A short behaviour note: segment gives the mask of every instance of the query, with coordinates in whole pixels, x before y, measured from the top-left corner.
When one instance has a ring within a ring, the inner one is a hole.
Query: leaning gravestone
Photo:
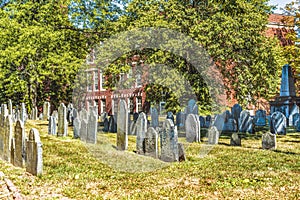
[[[66,108],[64,104],[62,103],[61,103],[58,109],[58,125],[57,136],[67,136],[67,129],[68,125],[67,118],[66,119],[67,115]]]
[[[245,133],[249,132],[247,133],[254,133],[254,126],[253,119],[250,115],[250,112],[246,110],[245,110],[240,113],[239,123],[238,121],[239,127],[239,132]]]
[[[231,136],[230,143],[231,146],[241,146],[241,138],[237,133],[233,133]]]
[[[37,129],[33,128],[32,128],[29,133],[29,138],[26,143],[26,171],[32,174],[33,175],[41,175],[43,170],[43,165],[42,148],[42,144],[41,142],[39,133]]]
[[[214,126],[213,126],[209,128],[208,131],[207,136],[208,134],[208,144],[209,144],[213,145],[218,144],[218,140],[220,135],[218,129]]]
[[[239,127],[239,121],[238,121],[240,117],[240,113],[242,112],[242,107],[238,104],[236,104],[232,107],[231,112],[233,117],[236,121],[237,123],[237,127]]]
[[[289,119],[288,124],[289,122],[288,126],[293,126],[293,115],[298,113],[299,115],[299,108],[295,103],[291,109],[290,113],[289,114]]]
[[[120,100],[119,103],[118,107],[117,120],[117,146],[118,150],[126,150],[128,146],[128,108],[126,103],[124,100]]]
[[[200,125],[199,120],[195,114],[188,114],[185,123],[186,141],[191,143],[192,142],[200,142]]]
[[[50,115],[50,103],[48,102],[44,102],[43,107],[43,120],[48,120],[48,119]]]
[[[271,116],[270,122],[271,120],[270,126],[270,130],[272,134],[278,134],[285,135],[286,133],[286,127],[287,123],[286,122],[286,118],[284,114],[280,112],[276,111],[277,112],[274,112]]]
[[[146,133],[145,138],[145,154],[146,156],[150,156],[154,158],[158,158],[158,134],[156,130],[152,127],[149,127]]]
[[[18,120],[16,123],[15,128],[15,144],[14,161],[14,165],[18,167],[23,167],[25,164],[25,129],[22,121]]]
[[[158,112],[156,108],[151,108],[151,127],[156,128],[159,126],[159,117]]]
[[[266,126],[266,111],[264,110],[257,110],[255,114],[255,116],[254,120],[255,126]]]
[[[179,161],[178,143],[178,139],[177,130],[172,121],[173,120],[167,119],[166,119],[163,124],[162,132],[160,136],[161,136],[161,157],[160,159],[166,162],[170,162]]]
[[[96,144],[97,140],[97,115],[93,110],[89,115],[88,127],[87,132],[87,137],[86,142],[89,143]]]
[[[81,122],[78,116],[73,122],[73,128],[74,126],[73,131],[73,138],[76,139],[80,138],[80,132]]]
[[[140,113],[139,117],[136,122],[136,152],[139,154],[144,154],[145,146],[145,141],[144,141],[146,136],[147,128],[147,119],[146,114],[142,112],[143,113]]]
[[[271,150],[276,149],[276,134],[273,134],[269,132],[265,133],[262,136],[262,149],[267,149]]]

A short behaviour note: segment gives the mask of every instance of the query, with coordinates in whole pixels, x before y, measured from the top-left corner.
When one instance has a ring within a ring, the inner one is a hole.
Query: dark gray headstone
[[[239,126],[239,132],[246,133],[254,133],[254,126],[253,119],[250,115],[250,112],[246,110],[245,110],[240,113],[239,124],[238,122]]]
[[[89,143],[96,144],[97,142],[97,115],[93,110],[89,115],[88,127],[87,132],[87,138],[86,142]]]
[[[287,125],[292,126],[293,126],[293,115],[298,113],[299,115],[299,107],[295,104],[294,104],[290,111],[289,116],[289,124]]]
[[[48,102],[44,102],[43,107],[43,120],[48,120],[48,119],[50,115],[50,103]]]
[[[109,121],[109,132],[114,133],[118,132],[117,131],[117,120],[116,119],[117,117],[113,115],[114,116],[110,116]]]
[[[176,115],[176,123],[177,127],[184,127],[185,123],[186,117],[185,113],[181,112],[178,112]]]
[[[208,130],[207,136],[208,138],[208,144],[212,144],[213,145],[218,144],[218,142],[220,134],[218,130],[215,126],[211,126]]]
[[[228,119],[227,119],[223,126],[223,130],[221,131],[228,132],[237,132],[237,124],[235,120],[236,119],[230,118]]]
[[[186,141],[189,142],[200,142],[200,123],[197,115],[193,114],[188,114],[185,123]]]
[[[150,156],[154,158],[158,158],[158,134],[156,130],[152,127],[149,127],[146,133],[145,140],[145,155]]]
[[[126,103],[124,100],[120,100],[118,105],[117,122],[117,146],[118,150],[126,150],[128,146],[128,108]]]
[[[144,154],[145,148],[145,141],[144,141],[146,136],[147,126],[147,118],[146,114],[142,112],[143,113],[140,113],[139,117],[136,122],[136,152],[139,154]]]
[[[239,121],[238,121],[240,117],[240,113],[242,112],[242,107],[238,104],[236,104],[232,107],[231,112],[233,117],[236,121],[237,123],[237,127],[239,127]]]
[[[272,134],[278,134],[285,135],[286,133],[286,125],[287,127],[286,119],[285,115],[282,113],[277,111],[275,112],[271,115],[271,119],[270,130]]]
[[[255,116],[254,120],[255,126],[266,126],[266,111],[264,110],[257,110],[255,114]]]
[[[237,133],[233,133],[231,136],[230,143],[231,146],[241,146],[241,138]]]
[[[223,115],[218,115],[220,114],[216,115],[214,120],[213,127],[214,125],[217,129],[217,130],[221,132],[223,129],[225,119]]]
[[[14,158],[15,158],[14,162],[15,166],[20,167],[24,167],[25,163],[25,150],[26,152],[25,143],[25,129],[22,121],[18,120],[16,123],[15,128],[15,132],[14,130],[15,136],[15,153]]]
[[[39,133],[37,129],[33,128],[32,128],[29,133],[29,138],[26,142],[26,171],[32,174],[33,175],[41,175],[43,171],[43,165],[42,148],[42,144],[41,142]]]
[[[205,118],[203,116],[199,116],[200,126],[202,128],[206,127],[205,126]]]
[[[156,108],[151,108],[151,127],[156,128],[159,126],[159,117],[158,112]]]
[[[265,133],[262,136],[262,149],[269,149],[271,150],[276,149],[276,134],[273,134],[269,132]]]
[[[169,162],[179,161],[178,146],[178,139],[177,130],[172,121],[173,120],[168,119],[167,118],[163,124],[162,132],[160,136],[161,136],[161,157],[160,159],[164,161]]]
[[[205,128],[209,128],[211,124],[211,117],[209,114],[207,117],[206,115],[205,124]]]
[[[139,116],[139,113],[134,113],[133,116],[133,120],[135,123],[138,118]]]
[[[73,122],[74,126],[73,127],[73,138],[76,139],[80,138],[80,132],[81,122],[78,116]]]
[[[105,118],[103,123],[104,127],[103,130],[104,132],[108,132],[109,130],[109,122],[108,118]]]

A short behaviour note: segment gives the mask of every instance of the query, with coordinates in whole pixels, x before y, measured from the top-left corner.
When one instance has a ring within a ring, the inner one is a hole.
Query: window
[[[105,77],[104,73],[100,72],[100,90],[103,90],[101,91],[105,90]]]
[[[99,86],[98,82],[99,82],[98,70],[96,71],[94,71],[94,87],[95,91],[98,91],[99,90]]]
[[[136,112],[141,112],[142,110],[142,98],[141,97],[137,97],[136,100]]]
[[[88,91],[92,91],[93,81],[92,73],[91,72],[87,72],[87,81],[86,79],[87,83],[87,89]]]
[[[130,113],[134,113],[134,98],[132,97],[128,99],[128,106]]]
[[[100,112],[102,113],[106,112],[106,100],[105,99],[101,99],[101,105]]]

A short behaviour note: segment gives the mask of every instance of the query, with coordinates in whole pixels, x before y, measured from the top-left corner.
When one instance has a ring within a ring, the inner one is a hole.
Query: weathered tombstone
[[[55,117],[51,116],[49,117],[48,128],[48,134],[51,135],[56,135],[56,122]]]
[[[109,121],[109,132],[114,133],[118,132],[117,131],[117,119],[115,118],[118,118],[114,115],[112,116],[110,116]]]
[[[197,116],[198,115],[192,114],[188,114],[185,123],[186,141],[189,142],[200,142],[200,125],[199,120]]]
[[[48,120],[48,119],[50,115],[50,103],[48,102],[44,102],[43,107],[43,120]]]
[[[295,115],[294,113],[292,117],[293,119],[293,123],[292,123],[295,128],[296,126],[296,121],[300,119],[300,114],[299,113],[295,113]]]
[[[255,114],[255,116],[254,120],[255,126],[266,126],[266,111],[264,110],[257,110]]]
[[[80,137],[80,140],[86,142],[87,138],[88,125],[88,121],[86,119],[82,119],[81,122],[80,131],[80,135],[79,133]]]
[[[179,162],[185,161],[186,159],[184,148],[183,144],[182,143],[178,143],[178,153],[179,157],[178,155],[179,159]]]
[[[159,126],[159,117],[158,112],[156,108],[151,108],[151,127],[156,128]]]
[[[14,130],[15,136],[15,149],[14,162],[15,166],[19,167],[23,167],[25,164],[25,155],[26,157],[25,150],[26,152],[25,143],[25,129],[22,121],[18,120],[16,123],[15,128],[15,132]]]
[[[205,126],[205,118],[203,116],[199,116],[200,126],[202,128],[206,127]]]
[[[286,133],[286,125],[287,127],[286,119],[285,115],[282,113],[277,111],[275,112],[271,115],[271,119],[270,130],[272,134],[280,134],[285,135]]]
[[[158,134],[156,130],[152,127],[149,127],[146,133],[145,138],[145,154],[146,156],[150,156],[154,158],[158,158]]]
[[[128,146],[128,108],[126,103],[125,100],[120,100],[118,105],[117,122],[117,146],[118,150],[126,150]]]
[[[223,130],[224,122],[225,120],[223,115],[219,115],[219,114],[215,116],[215,119],[213,125],[214,126],[218,129],[217,130],[221,132]]]
[[[37,129],[33,128],[32,128],[29,133],[29,138],[26,142],[26,159],[27,157],[26,164],[26,171],[32,174],[33,175],[41,175],[43,171],[43,165],[42,148],[42,144],[41,142],[39,133]]]
[[[83,120],[83,119],[88,120],[89,118],[89,113],[86,109],[82,109],[80,112],[80,119]]]
[[[299,107],[295,104],[294,104],[290,111],[289,116],[288,124],[289,122],[288,126],[293,126],[293,115],[297,113],[299,114]]]
[[[135,123],[138,118],[139,116],[139,113],[134,113],[133,116],[133,120]]]
[[[237,127],[239,127],[239,123],[240,113],[242,112],[242,108],[239,104],[236,104],[232,107],[231,112],[233,117],[236,121],[237,123]]]
[[[5,117],[4,125],[5,129],[4,140],[4,160],[10,162],[11,156],[11,152],[10,154],[11,148],[11,141],[13,137],[13,125],[11,117],[11,115],[9,115]]]
[[[93,110],[89,115],[88,127],[87,132],[87,137],[86,142],[89,143],[96,144],[97,140],[97,115]]]
[[[64,104],[62,103],[61,103],[58,109],[58,125],[57,136],[67,136],[67,129],[68,125],[66,117],[67,115],[66,108]]]
[[[211,123],[211,116],[209,115],[207,115],[205,119],[205,128],[209,128]]]
[[[136,152],[139,154],[144,154],[145,150],[145,141],[144,141],[146,136],[147,128],[147,117],[145,113],[141,112],[138,119],[137,118],[136,125],[136,136],[137,134],[136,141]]]
[[[208,144],[212,144],[213,145],[218,144],[218,140],[220,135],[218,130],[215,126],[211,126],[208,130],[207,137],[208,135]]]
[[[186,118],[185,113],[181,112],[178,112],[176,115],[176,123],[177,127],[184,127]]]
[[[266,149],[271,150],[276,149],[276,134],[273,134],[269,132],[265,133],[262,136],[262,149]]]
[[[168,119],[172,120],[173,124],[174,122],[174,117],[172,112],[167,112],[167,116],[166,119]]]
[[[76,117],[73,123],[74,124],[73,129],[73,138],[76,139],[80,138],[80,132],[81,122],[78,116],[77,119]]]
[[[250,112],[246,110],[244,110],[240,113],[239,124],[238,122],[239,126],[239,132],[245,133],[249,132],[247,133],[254,133],[254,126],[253,119],[250,115]]]
[[[179,161],[178,146],[178,138],[176,126],[175,127],[171,119],[166,119],[163,124],[162,132],[160,136],[161,136],[161,157],[160,159],[164,161],[169,162]]]
[[[103,123],[104,127],[103,130],[104,132],[108,132],[109,130],[109,122],[108,118],[105,118]]]
[[[230,118],[228,120],[227,118],[227,122],[226,120],[223,126],[223,130],[221,131],[228,132],[236,132],[237,130],[237,124],[235,120],[236,119]]]
[[[197,105],[195,100],[194,99],[191,99],[188,101],[187,112],[186,114],[188,115],[189,114],[194,114],[198,115],[198,105]]]
[[[231,136],[230,143],[231,146],[241,146],[241,138],[237,133],[233,133]]]

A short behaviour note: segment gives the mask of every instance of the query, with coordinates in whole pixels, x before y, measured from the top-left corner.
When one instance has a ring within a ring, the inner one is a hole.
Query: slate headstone
[[[87,140],[88,125],[88,121],[86,119],[82,119],[81,121],[80,132],[79,131],[80,139],[81,141],[86,142]]]
[[[250,112],[246,110],[243,110],[240,114],[239,123],[238,121],[239,127],[239,132],[246,133],[254,133],[254,126],[253,119],[250,115]]]
[[[231,136],[230,143],[231,146],[241,146],[241,138],[237,133],[233,133]]]
[[[139,115],[139,117],[136,122],[136,152],[139,154],[144,154],[145,148],[145,140],[147,129],[147,117],[145,113],[141,112]]]
[[[172,120],[173,124],[174,122],[174,117],[172,112],[167,112],[167,116],[166,119],[168,119]]]
[[[97,115],[93,110],[89,115],[88,125],[87,132],[87,137],[86,141],[87,143],[96,144],[97,142]]]
[[[188,114],[185,123],[186,141],[189,142],[200,142],[200,123],[197,115],[193,114]]]
[[[151,127],[156,128],[159,126],[159,117],[158,112],[156,108],[151,108]]]
[[[207,136],[208,138],[208,144],[214,145],[219,143],[218,142],[220,134],[218,130],[215,126],[211,126],[208,130]]]
[[[120,100],[118,105],[117,120],[117,146],[118,150],[126,150],[128,146],[128,108],[126,103],[125,100]]]
[[[178,112],[176,115],[176,123],[177,127],[184,127],[186,118],[186,116],[184,112]]]
[[[16,123],[14,131],[15,135],[15,149],[14,162],[15,166],[20,167],[24,167],[25,163],[25,150],[26,152],[25,143],[25,129],[22,121],[18,120]]]
[[[287,127],[286,119],[285,115],[282,113],[277,111],[275,112],[271,115],[271,119],[270,130],[272,134],[278,134],[285,135],[286,133],[286,125]]]
[[[178,142],[177,128],[174,125],[171,119],[166,119],[163,124],[162,132],[160,136],[161,136],[161,157],[160,159],[166,162],[170,162],[179,161]]]
[[[67,131],[68,125],[67,118],[67,114],[65,105],[62,103],[61,103],[58,109],[58,123],[57,136],[67,136]]]
[[[231,112],[233,117],[236,121],[237,123],[237,127],[239,127],[239,123],[240,113],[242,112],[242,108],[239,104],[236,104],[232,107]]]
[[[156,130],[152,127],[149,127],[146,133],[145,138],[145,154],[146,156],[150,156],[154,158],[158,158],[158,134]]]
[[[187,112],[186,114],[188,115],[189,114],[194,114],[198,115],[198,105],[197,105],[195,100],[194,99],[191,99],[188,101]]]
[[[300,114],[299,113],[295,113],[295,115],[294,113],[292,117],[293,119],[293,123],[292,123],[295,128],[296,126],[296,121],[300,119]]]
[[[266,111],[264,110],[260,110],[262,109],[256,111],[254,120],[255,126],[266,126]]]
[[[37,129],[33,128],[32,128],[29,133],[29,138],[26,142],[26,171],[32,174],[33,175],[38,176],[36,175],[41,175],[43,171],[43,163],[42,148],[42,144],[41,142],[39,133]]]
[[[288,126],[293,126],[293,115],[297,113],[299,114],[299,107],[295,104],[294,104],[290,111],[289,115],[289,119],[288,124],[289,122]]]
[[[276,134],[273,134],[269,132],[265,133],[262,136],[262,149],[266,149],[271,150],[276,149]]]
[[[80,132],[81,122],[78,116],[73,122],[74,126],[73,124],[73,138],[76,139],[80,138]]]

